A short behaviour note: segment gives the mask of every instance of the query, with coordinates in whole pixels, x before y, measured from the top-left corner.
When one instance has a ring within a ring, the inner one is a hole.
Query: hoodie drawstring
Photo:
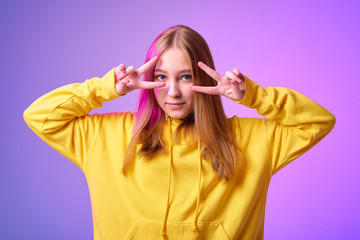
[[[171,182],[172,164],[173,159],[172,146],[173,139],[172,136],[171,124],[172,118],[168,116],[166,116],[166,120],[170,119],[169,128],[169,137],[168,141],[170,153],[169,165],[168,178],[168,190],[166,206],[165,214],[163,223],[162,234],[161,234],[164,240],[167,240],[166,225],[169,211],[170,205],[170,198]]]
[[[198,191],[196,207],[195,213],[194,224],[194,228],[192,231],[195,236],[193,237],[197,238],[200,236],[200,232],[198,227],[197,224],[198,219],[199,215],[199,208],[201,193],[201,188],[202,164],[201,146],[199,140],[198,144],[199,160],[199,164],[198,181]]]
[[[166,206],[163,224],[162,231],[161,235],[164,240],[168,240],[166,228],[168,215],[169,214],[170,204],[171,181],[172,170],[173,154],[172,148],[173,146],[173,136],[171,127],[172,125],[172,119],[171,117],[167,115],[166,120],[170,119],[169,128],[169,137],[168,141],[170,153],[169,165],[168,176],[168,190],[167,197]],[[198,181],[198,192],[196,206],[194,221],[194,227],[192,231],[193,235],[194,233],[194,238],[196,239],[200,236],[200,232],[198,227],[197,225],[199,214],[199,208],[201,197],[201,189],[202,185],[201,183],[202,177],[201,179],[202,173],[202,162],[201,149],[200,140],[198,143],[199,162]]]

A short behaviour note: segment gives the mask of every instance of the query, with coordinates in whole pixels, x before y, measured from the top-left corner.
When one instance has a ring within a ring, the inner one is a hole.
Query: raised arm
[[[136,70],[131,66],[126,69],[124,63],[118,67],[111,70],[102,78],[93,78],[81,83],[77,83],[64,86],[54,90],[38,99],[27,108],[24,113],[24,118],[29,127],[42,139],[82,169],[83,169],[87,151],[100,120],[101,116],[96,114],[91,116],[87,114],[93,109],[101,107],[104,102],[110,101],[135,89],[140,88],[145,88],[162,87],[162,83],[143,83],[140,79],[141,75],[156,63],[157,58],[154,58]]]
[[[311,148],[329,133],[335,125],[335,118],[331,113],[321,106],[298,92],[287,88],[277,87],[273,87],[263,88],[235,69],[231,72],[227,72],[226,76],[223,77],[205,65],[199,64],[200,69],[201,68],[219,82],[218,86],[212,87],[195,87],[193,91],[197,91],[209,94],[221,94],[233,100],[250,108],[256,109],[259,114],[265,116],[267,119],[262,120],[258,127],[262,129],[258,132],[263,132],[271,160],[273,174]]]

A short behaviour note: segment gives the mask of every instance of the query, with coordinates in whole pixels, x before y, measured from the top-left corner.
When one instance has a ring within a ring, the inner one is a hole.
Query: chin
[[[174,119],[178,119],[183,120],[181,119],[185,119],[192,113],[184,113],[186,114],[182,113],[165,113],[165,114]]]
[[[179,120],[186,118],[184,115],[173,114],[169,114],[167,115],[174,119],[181,119]]]

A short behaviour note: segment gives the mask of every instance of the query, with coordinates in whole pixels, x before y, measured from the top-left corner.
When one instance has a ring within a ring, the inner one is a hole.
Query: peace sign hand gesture
[[[234,101],[238,101],[242,100],[245,94],[245,78],[237,68],[232,71],[227,71],[224,77],[222,76],[214,70],[209,67],[205,64],[201,62],[198,62],[198,66],[204,71],[211,77],[217,81],[218,85],[213,87],[195,86],[191,87],[193,91],[214,95],[222,95]]]
[[[136,89],[148,89],[164,87],[166,83],[160,82],[156,82],[142,81],[140,78],[144,73],[156,64],[158,57],[156,56],[150,60],[136,70],[132,65],[126,68],[125,64],[120,64],[115,70],[116,79],[115,82],[115,89],[119,95],[123,95],[128,93]]]

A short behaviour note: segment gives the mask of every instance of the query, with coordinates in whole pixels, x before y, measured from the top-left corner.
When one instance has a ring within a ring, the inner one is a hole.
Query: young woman
[[[216,72],[210,51],[204,39],[195,31],[185,26],[179,25],[167,29],[154,40],[147,54],[145,64],[136,70],[131,66],[127,67],[123,64],[113,69],[102,78],[92,78],[80,84],[71,84],[57,89],[36,100],[24,113],[24,118],[31,129],[50,145],[77,165],[85,174],[88,184],[91,198],[95,239],[191,239],[195,237],[201,239],[263,239],[266,194],[271,177],[283,167],[307,151],[329,133],[335,124],[335,117],[322,107],[296,91],[279,87],[262,88],[235,69],[222,76]],[[141,89],[137,113],[88,114],[90,110],[101,107],[103,102],[112,100],[136,89]],[[256,119],[233,117],[229,119],[225,116],[220,95],[228,97],[235,102],[255,109],[266,118]]]

